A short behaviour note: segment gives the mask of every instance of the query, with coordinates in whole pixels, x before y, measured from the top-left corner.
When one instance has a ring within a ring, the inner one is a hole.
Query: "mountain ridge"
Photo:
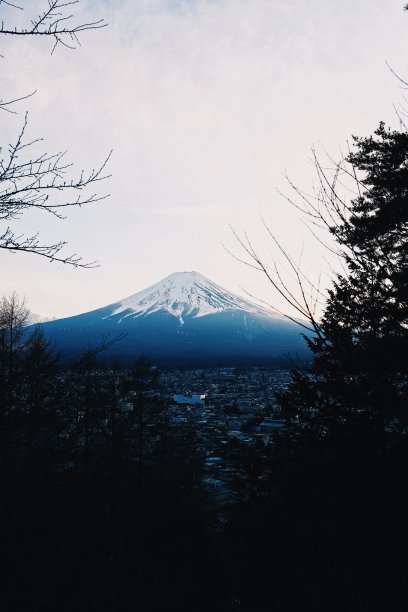
[[[308,353],[298,325],[226,290],[197,272],[176,272],[141,291],[107,306],[77,315],[42,323],[45,334],[68,354],[76,354],[87,349],[89,345],[97,346],[103,337],[121,336],[120,340],[110,347],[109,357],[128,363],[143,353],[153,361],[176,365],[182,362],[186,364],[215,363],[222,364],[266,362],[282,358],[285,354]]]

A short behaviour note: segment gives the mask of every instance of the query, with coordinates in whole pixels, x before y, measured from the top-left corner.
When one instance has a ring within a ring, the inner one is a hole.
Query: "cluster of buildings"
[[[240,464],[236,455],[242,455],[242,449],[264,449],[273,443],[273,437],[284,425],[276,398],[276,394],[285,390],[291,381],[290,371],[255,367],[250,369],[232,368],[185,370],[162,372],[160,381],[166,396],[167,411],[171,427],[186,427],[193,433],[198,449],[204,454],[205,484],[218,505],[231,501],[231,481],[245,474],[239,474]]]

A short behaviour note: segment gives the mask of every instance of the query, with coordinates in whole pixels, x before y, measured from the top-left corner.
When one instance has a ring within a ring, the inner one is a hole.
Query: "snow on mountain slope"
[[[307,348],[296,324],[224,289],[196,272],[183,272],[172,274],[154,285],[127,298],[89,312],[41,324],[47,337],[68,355],[77,355],[101,343],[101,338],[115,337],[119,331],[120,338],[111,347],[107,358],[130,364],[138,355],[143,354],[156,361],[170,365],[214,364],[263,363],[277,360],[280,364],[287,354],[305,354]]]
[[[159,311],[164,311],[175,317],[183,324],[186,317],[200,317],[225,311],[243,311],[264,316],[274,316],[271,312],[222,288],[195,271],[174,273],[155,284],[111,306],[113,310],[106,318],[123,313],[123,318],[146,316]]]

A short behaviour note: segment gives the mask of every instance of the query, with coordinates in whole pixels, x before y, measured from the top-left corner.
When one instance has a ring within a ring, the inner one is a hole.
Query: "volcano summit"
[[[301,333],[301,328],[296,324],[222,288],[197,272],[179,272],[170,275],[150,287],[112,304],[84,314],[44,323],[43,328],[48,338],[52,338],[66,353],[74,354],[86,349],[89,344],[98,345],[104,335],[112,338],[120,334],[127,335],[111,347],[108,355],[126,363],[143,353],[154,361],[174,365],[220,365],[266,363],[279,360],[290,354],[307,352]]]

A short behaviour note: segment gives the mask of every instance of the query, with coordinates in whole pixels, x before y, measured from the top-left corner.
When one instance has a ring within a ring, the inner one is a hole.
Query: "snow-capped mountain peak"
[[[78,354],[89,349],[90,344],[98,346],[100,339],[112,335],[118,338],[108,356],[126,364],[133,363],[137,355],[144,354],[151,359],[171,366],[200,364],[206,367],[210,364],[265,363],[265,360],[278,359],[294,351],[300,354],[307,352],[296,324],[224,289],[196,272],[174,273],[154,285],[127,298],[89,312],[42,324],[46,335],[64,349],[67,355]]]
[[[176,317],[183,325],[185,317],[200,317],[225,311],[243,311],[255,314],[270,315],[270,312],[243,298],[224,289],[197,272],[179,272],[171,274],[153,285],[111,306],[113,309],[109,316],[123,313],[123,317],[132,317],[147,316],[159,311],[164,311]]]

